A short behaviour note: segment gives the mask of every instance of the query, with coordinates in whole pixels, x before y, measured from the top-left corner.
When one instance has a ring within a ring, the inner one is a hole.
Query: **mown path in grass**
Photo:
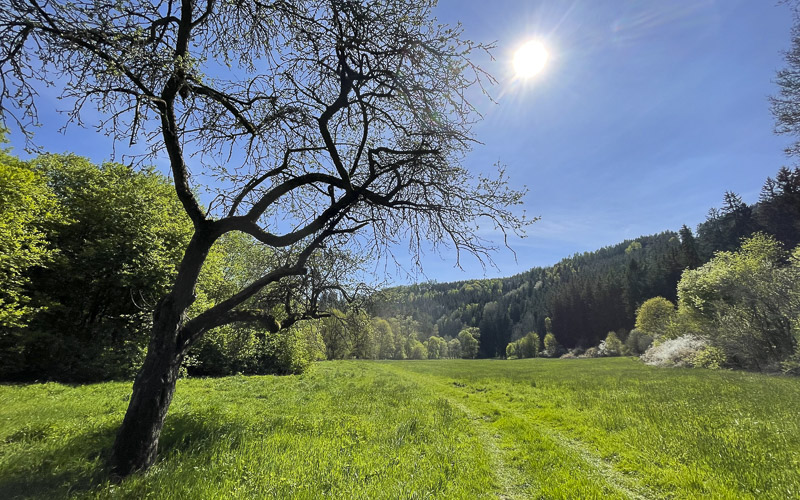
[[[510,478],[506,488],[508,498],[800,498],[800,379],[769,376],[741,372],[657,369],[626,359],[601,360],[573,360],[466,361],[405,363],[385,362],[383,368],[432,389],[469,415],[480,436],[495,436],[486,449],[500,448],[498,476]]]
[[[529,498],[552,498],[573,496],[577,498],[622,498],[641,499],[657,496],[615,470],[595,452],[580,442],[569,438],[533,419],[507,404],[508,398],[491,394],[486,387],[468,385],[462,382],[421,374],[407,369],[408,365],[384,365],[399,376],[408,378],[435,391],[468,416],[492,459],[494,473],[501,486],[500,499]],[[545,474],[535,473],[540,466]],[[579,475],[574,475],[573,470],[579,470]],[[527,455],[531,460],[523,460]]]

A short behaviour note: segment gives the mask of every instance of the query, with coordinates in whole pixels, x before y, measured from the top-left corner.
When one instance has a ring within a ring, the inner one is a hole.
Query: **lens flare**
[[[526,43],[515,52],[513,60],[514,69],[517,76],[521,78],[529,78],[539,73],[544,67],[548,59],[548,53],[542,43],[534,40]]]

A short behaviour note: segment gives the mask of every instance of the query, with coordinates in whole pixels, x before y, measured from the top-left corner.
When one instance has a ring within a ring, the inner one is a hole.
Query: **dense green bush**
[[[46,264],[31,262],[25,269],[25,294],[30,298],[29,305],[35,310],[27,324],[4,329],[0,363],[3,377],[85,381],[132,376],[140,360],[147,341],[152,307],[167,290],[176,272],[176,267],[191,232],[191,227],[169,181],[151,169],[135,170],[130,167],[113,163],[95,165],[83,158],[70,155],[43,155],[30,162],[31,170],[51,193],[60,218],[41,221],[41,228],[47,245],[55,251]]]
[[[800,316],[800,246],[790,256],[778,241],[767,235],[757,234],[743,242],[739,250],[731,252],[718,252],[712,260],[695,270],[686,270],[678,286],[680,307],[702,333],[710,338],[711,342],[723,351],[728,363],[748,369],[777,370],[798,352],[797,320]]]
[[[671,323],[674,322],[676,313],[675,306],[671,301],[662,297],[655,297],[647,300],[636,310],[636,329],[644,334],[654,337],[668,335]]]
[[[154,304],[168,291],[191,233],[191,225],[169,181],[152,169],[135,170],[128,166],[112,163],[97,165],[73,155],[45,155],[25,164],[2,150],[0,154],[0,260],[0,377],[7,379],[50,379],[80,382],[133,377],[144,358]],[[321,341],[310,325],[297,325],[285,332],[270,334],[259,328],[226,326],[205,335],[185,361],[189,374],[222,375],[237,373],[298,373],[319,356]],[[232,233],[222,237],[212,249],[200,277],[191,314],[196,314],[246,285],[275,263],[271,254],[247,235]]]
[[[56,251],[47,237],[46,227],[61,220],[54,193],[45,183],[43,176],[28,164],[11,155],[8,150],[0,149],[0,344],[4,343],[3,332],[11,328],[25,326],[36,311],[29,294],[30,277],[26,270],[34,266],[43,266],[52,260]],[[0,128],[0,143],[6,140]]]
[[[317,328],[311,323],[301,323],[277,333],[269,333],[254,327],[222,327],[214,330],[205,335],[192,350],[184,362],[187,374],[199,376],[221,376],[239,373],[246,374],[299,374],[306,370],[311,362],[324,358],[324,348]]]
[[[602,341],[598,347],[598,352],[600,356],[619,356],[627,354],[627,350],[625,346],[619,338],[616,333],[612,331],[607,334],[606,338]]]
[[[534,332],[531,332],[516,341],[509,343],[506,349],[506,357],[510,359],[513,358],[531,358],[539,356],[540,346],[540,340],[538,334]]]

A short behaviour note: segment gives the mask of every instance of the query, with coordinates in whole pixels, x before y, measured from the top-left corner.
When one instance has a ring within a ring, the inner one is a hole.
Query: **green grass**
[[[652,368],[628,359],[580,360],[534,360],[509,361],[321,362],[307,375],[287,377],[236,377],[180,381],[162,438],[159,461],[147,474],[134,476],[117,485],[108,481],[102,464],[127,404],[130,384],[112,383],[73,387],[58,384],[0,385],[0,498],[314,498],[800,498],[800,379],[735,372]]]

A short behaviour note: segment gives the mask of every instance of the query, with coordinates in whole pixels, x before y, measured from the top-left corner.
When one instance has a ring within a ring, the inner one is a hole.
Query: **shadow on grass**
[[[107,466],[108,457],[118,428],[116,423],[88,432],[76,435],[68,440],[60,442],[58,446],[47,445],[47,433],[37,428],[34,433],[22,430],[15,434],[11,446],[0,444],[0,451],[7,456],[3,459],[9,466],[0,469],[0,499],[49,499],[68,498],[85,493],[109,483],[111,478]],[[242,437],[241,427],[231,422],[222,422],[213,413],[199,414],[180,414],[168,417],[159,444],[159,460],[168,460],[178,456],[183,458],[205,453],[220,440],[233,444],[232,436]]]
[[[13,436],[20,439],[12,441],[12,446],[4,450],[5,460],[10,466],[0,470],[0,498],[8,499],[23,498],[65,498],[78,493],[88,491],[108,477],[104,469],[106,453],[114,439],[116,427],[109,425],[93,431],[77,435],[55,446],[47,444],[47,434],[39,430],[35,433],[18,432]]]

